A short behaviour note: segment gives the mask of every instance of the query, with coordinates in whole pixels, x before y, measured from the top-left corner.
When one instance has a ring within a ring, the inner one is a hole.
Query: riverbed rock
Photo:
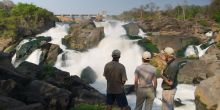
[[[43,45],[50,41],[51,41],[51,37],[47,37],[39,36],[41,37],[32,38],[28,39],[27,42],[21,45],[22,44],[18,44],[20,45],[20,47],[16,49],[16,61],[22,61],[26,59],[32,52],[38,48],[39,48]]]
[[[214,75],[207,70],[207,66],[206,62],[199,60],[190,60],[192,61],[188,61],[184,67],[183,65],[183,68],[179,70],[178,77],[178,81],[179,83],[192,84],[197,84],[211,76],[212,76]]]
[[[97,103],[101,103],[105,102],[105,96],[95,89],[85,82],[77,76],[73,75],[75,76],[72,76],[68,78],[66,78],[65,84],[65,88],[72,92],[73,98],[74,96],[75,103],[81,103],[79,102],[88,103],[94,104]]]
[[[8,94],[10,94],[12,92],[16,85],[16,82],[14,80],[10,79],[6,80],[0,80],[0,95],[8,96]]]
[[[50,65],[52,66],[56,63],[58,55],[63,52],[62,51],[62,50],[59,46],[59,45],[49,43],[44,45],[43,45],[41,49],[42,49],[42,53],[40,59],[40,65]]]
[[[36,79],[41,77],[42,75],[43,77],[43,71],[42,67],[32,63],[25,61],[21,63],[16,69],[21,75],[24,75],[32,79]]]
[[[174,36],[170,35],[172,36],[162,36],[158,35],[160,36],[155,36],[151,37],[152,41],[156,46],[157,44],[157,46],[159,50],[163,50],[166,47],[171,47],[176,51],[181,49],[189,45],[194,45],[192,44],[196,45],[200,44],[200,40],[196,37],[192,36],[186,36],[182,35]]]
[[[220,74],[218,74],[213,77],[208,78],[208,79],[201,82],[199,86],[198,85],[195,91],[195,96],[196,110],[216,110],[218,106],[219,109],[220,104],[219,106],[220,100],[220,86],[219,88],[220,82]]]
[[[135,23],[131,23],[133,22],[123,25],[124,29],[125,29],[128,36],[138,36],[139,30],[139,28],[137,24]]]
[[[81,75],[82,76],[80,76],[82,80],[84,80],[87,84],[91,84],[95,82],[97,78],[97,74],[96,73],[92,68],[88,66],[87,68],[86,66],[86,68],[82,70]]]
[[[26,104],[25,103],[12,98],[4,96],[0,96],[0,106],[1,110],[7,110],[14,109],[18,107],[25,106]]]
[[[67,48],[74,49],[80,51],[84,51],[93,47],[97,46],[100,41],[104,38],[104,28],[102,27],[96,27],[94,23],[91,21],[84,21],[80,23],[72,25],[70,29],[70,34],[66,36],[62,39],[63,44],[67,46]]]
[[[71,92],[70,92],[67,90],[60,88],[57,87],[42,81],[37,80],[33,80],[26,88],[24,92],[23,90],[23,94],[26,98],[25,102],[28,102],[29,104],[34,103],[41,103],[45,106],[47,106],[52,103],[53,103],[54,101],[55,105],[60,106],[63,108],[61,109],[66,109],[70,99]]]

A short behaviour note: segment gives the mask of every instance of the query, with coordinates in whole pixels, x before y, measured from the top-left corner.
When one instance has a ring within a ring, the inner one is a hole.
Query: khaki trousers
[[[176,89],[177,91],[176,87],[175,89],[169,90],[163,90],[162,95],[162,110],[174,110],[174,97],[176,93]]]
[[[155,92],[153,88],[154,87],[151,87],[147,88],[138,88],[136,92],[136,98],[137,96],[136,101],[136,105],[135,110],[142,110],[142,107],[145,100],[145,109],[143,110],[152,110],[153,102],[155,98]]]

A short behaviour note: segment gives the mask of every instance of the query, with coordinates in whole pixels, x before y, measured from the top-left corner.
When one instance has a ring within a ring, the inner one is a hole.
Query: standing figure
[[[162,85],[161,85],[163,89],[162,94],[162,110],[174,110],[174,97],[176,93],[177,87],[176,89],[177,85],[177,75],[180,67],[178,66],[180,66],[178,62],[174,56],[174,52],[173,48],[169,47],[167,47],[164,49],[167,65],[167,66],[163,72],[163,74],[161,74],[161,78],[163,79]]]
[[[135,73],[135,80],[136,98],[136,105],[135,110],[142,110],[142,107],[145,100],[145,109],[143,110],[152,110],[152,108],[153,102],[156,96],[157,80],[156,75],[155,77],[156,69],[156,68],[149,63],[151,58],[151,53],[147,51],[143,53],[142,58],[143,63],[139,66],[136,68]]]
[[[104,74],[102,75],[106,78],[107,82],[107,97],[106,101],[107,105],[107,110],[112,110],[112,106],[116,100],[118,106],[122,109],[120,110],[126,110],[128,104],[126,96],[124,92],[124,87],[123,87],[127,79],[126,72],[125,68],[123,64],[119,63],[119,60],[121,53],[119,50],[115,50],[112,52],[112,56],[113,60],[106,64],[104,70]]]

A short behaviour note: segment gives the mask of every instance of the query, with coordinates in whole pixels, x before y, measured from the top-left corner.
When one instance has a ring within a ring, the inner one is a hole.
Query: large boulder
[[[80,102],[95,104],[96,103],[103,103],[105,100],[105,96],[95,89],[85,82],[77,76],[72,76],[68,78],[66,78],[65,84],[65,88],[72,92],[73,97],[75,97],[75,103]]]
[[[37,79],[44,80],[56,86],[60,86],[64,83],[64,79],[70,76],[71,75],[67,72],[60,70],[55,67],[53,67],[49,65],[38,66],[38,65],[28,62],[24,61],[26,62],[23,62],[16,68],[19,73],[28,77],[32,79]]]
[[[202,81],[198,87],[196,88],[195,92],[195,96],[196,110],[217,110],[217,106],[219,110],[220,104],[219,106],[220,102],[220,87],[219,89],[220,81],[220,74],[218,74],[213,77],[209,78],[206,80]]]
[[[56,63],[58,55],[63,52],[62,51],[62,50],[59,46],[59,45],[49,43],[47,44],[42,46],[42,52],[40,62],[40,64],[52,65],[52,66]]]
[[[25,90],[22,95],[25,97],[25,102],[30,104],[35,103],[41,103],[46,107],[51,104],[55,104],[55,106],[61,106],[63,110],[65,110],[67,107],[69,103],[71,92],[70,92],[67,90],[60,88],[57,87],[42,81],[37,80],[33,80],[29,85],[28,84]]]
[[[12,54],[5,53],[0,51],[0,66],[8,69],[14,71],[16,71],[14,67],[11,62],[12,56]]]
[[[100,41],[104,38],[104,28],[102,27],[98,27],[98,29],[92,21],[84,21],[84,22],[77,24],[72,25],[70,29],[70,34],[68,35],[62,40],[63,44],[67,46],[67,48],[74,49],[79,51],[83,51],[93,47],[97,46]]]
[[[10,80],[0,80],[0,95],[8,96],[12,91],[13,93],[13,89],[15,89],[17,83],[13,80],[9,79]]]
[[[0,96],[0,109],[3,110],[7,110],[14,109],[15,110],[15,108],[27,105],[25,103],[12,98],[3,96]]]
[[[43,76],[43,71],[42,67],[32,63],[25,61],[21,63],[16,69],[19,73],[19,74],[24,75],[32,79],[42,78],[40,77]]]
[[[196,37],[190,36],[192,37],[188,36],[180,35],[174,36],[170,35],[172,36],[162,36],[158,35],[160,36],[155,36],[151,37],[152,41],[156,46],[157,44],[157,46],[159,50],[163,50],[166,47],[171,47],[176,51],[181,49],[184,48],[189,45],[194,45],[192,44],[196,45],[200,44],[200,40]]]
[[[123,25],[124,29],[125,29],[128,36],[137,36],[139,32],[139,28],[137,24],[135,23],[130,23]]]
[[[80,78],[81,76],[81,79],[85,81],[86,83],[91,84],[95,82],[97,78],[97,74],[96,73],[92,68],[88,66],[87,68],[86,66],[86,68],[82,70],[81,74]]]
[[[16,50],[16,61],[22,61],[26,59],[32,52],[38,48],[39,48],[43,45],[50,41],[51,41],[51,37],[45,37],[41,36],[39,37],[26,39],[21,42]]]
[[[206,62],[205,62],[201,60],[191,60],[193,61],[188,61],[185,66],[181,69],[179,70],[178,77],[178,81],[179,83],[192,84],[196,84],[200,83],[200,81],[207,79],[209,77],[215,75],[211,73],[207,70],[207,66]]]

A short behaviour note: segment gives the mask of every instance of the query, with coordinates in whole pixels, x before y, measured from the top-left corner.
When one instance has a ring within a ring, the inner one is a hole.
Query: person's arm
[[[136,72],[135,74],[135,81],[134,79],[135,91],[136,91],[138,87],[138,77]]]
[[[153,86],[156,91],[157,85],[157,80],[156,76],[154,76],[152,82],[153,80]]]
[[[173,81],[169,79],[163,75],[161,75],[161,77],[167,84],[171,86],[172,84],[173,86]]]
[[[122,83],[124,86],[125,82],[126,84],[127,78],[125,67],[123,67],[122,72]]]

